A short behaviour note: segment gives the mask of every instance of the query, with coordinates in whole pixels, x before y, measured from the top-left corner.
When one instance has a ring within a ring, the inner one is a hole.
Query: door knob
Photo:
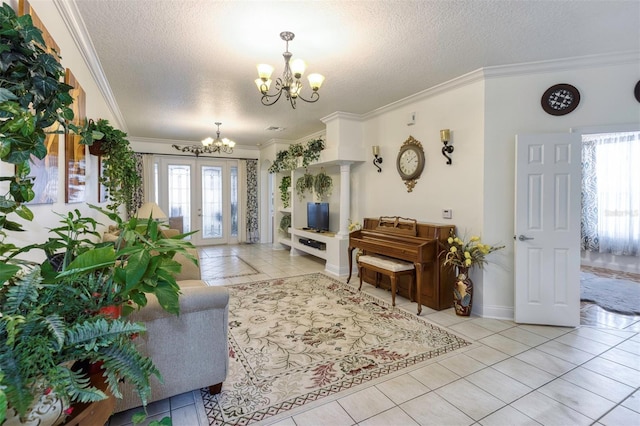
[[[531,237],[527,237],[523,235],[519,235],[518,240],[521,241],[532,240],[535,238]]]

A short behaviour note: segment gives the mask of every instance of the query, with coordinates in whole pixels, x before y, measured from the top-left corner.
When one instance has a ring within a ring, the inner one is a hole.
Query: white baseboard
[[[484,318],[488,318],[506,320],[514,320],[514,307],[510,306],[500,306],[494,305],[492,306],[486,306],[481,309],[477,312],[474,310],[473,314],[478,314]]]

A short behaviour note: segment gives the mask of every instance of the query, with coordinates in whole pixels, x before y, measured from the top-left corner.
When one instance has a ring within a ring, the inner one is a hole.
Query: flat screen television
[[[319,232],[329,231],[329,203],[321,203],[307,202],[307,227],[311,230]]]

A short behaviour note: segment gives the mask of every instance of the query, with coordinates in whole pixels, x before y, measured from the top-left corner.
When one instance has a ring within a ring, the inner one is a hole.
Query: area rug
[[[629,315],[640,315],[640,283],[622,279],[607,278],[588,272],[581,271],[581,300],[592,302],[604,309],[612,312]]]
[[[219,395],[211,396],[206,389],[200,391],[210,425],[243,425],[270,419],[295,409],[349,390],[357,386],[403,370],[407,372],[434,358],[471,344],[470,343],[410,313],[392,307],[387,303],[321,273],[230,286],[229,321],[229,374]]]

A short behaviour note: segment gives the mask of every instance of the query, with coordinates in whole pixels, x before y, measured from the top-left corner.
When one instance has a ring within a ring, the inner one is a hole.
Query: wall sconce
[[[444,145],[442,149],[442,153],[447,159],[447,163],[445,163],[449,165],[452,164],[452,160],[450,156],[446,154],[450,154],[454,151],[454,147],[447,144],[450,140],[450,130],[448,129],[444,129],[440,131],[440,136],[441,140]]]
[[[374,156],[373,163],[376,168],[377,166],[378,172],[381,172],[381,167],[378,165],[382,164],[383,160],[379,155],[379,146],[372,146],[372,151]]]

